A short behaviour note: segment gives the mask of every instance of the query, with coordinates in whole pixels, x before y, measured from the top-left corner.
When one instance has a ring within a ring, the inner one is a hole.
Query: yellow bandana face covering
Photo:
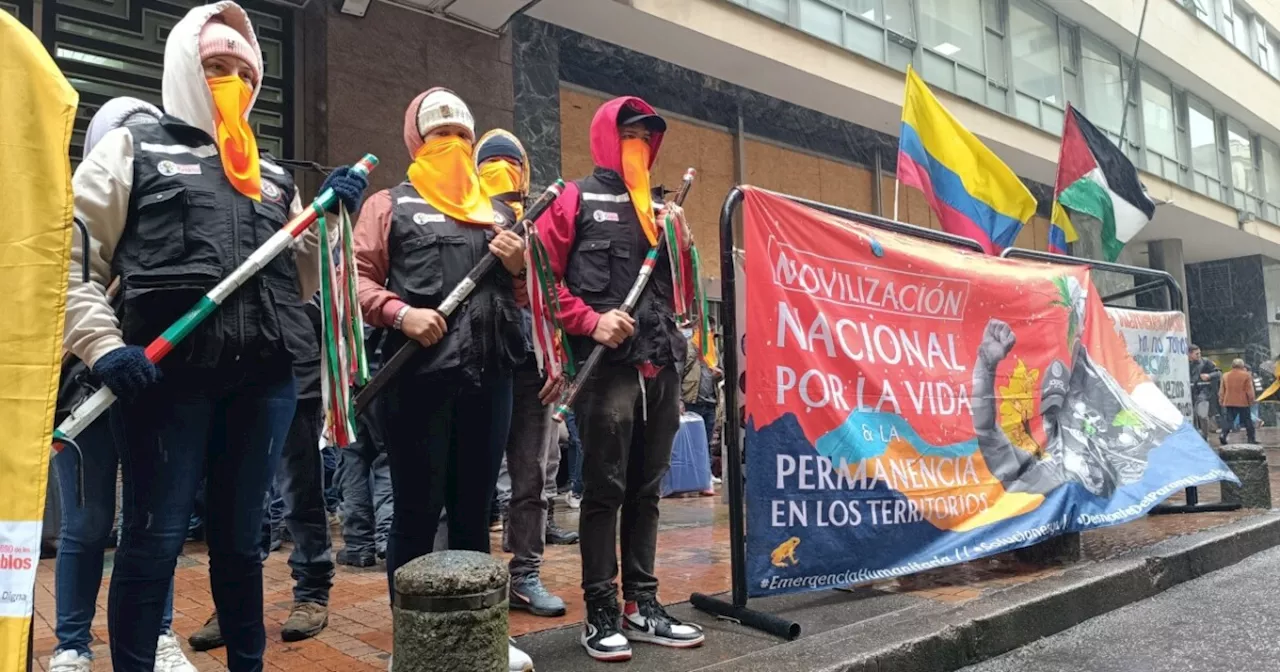
[[[622,140],[622,176],[635,210],[645,234],[651,245],[657,245],[658,232],[652,200],[649,169],[651,148],[647,141],[637,138]]]
[[[485,194],[492,198],[506,194],[518,197],[507,203],[515,211],[517,218],[523,217],[523,204],[519,199],[520,186],[522,179],[522,173],[519,166],[504,159],[488,160],[479,167],[479,176],[482,188]]]
[[[445,215],[458,221],[487,226],[494,225],[494,213],[491,202],[482,189],[473,163],[471,142],[455,136],[445,136],[430,139],[419,148],[415,155],[415,160],[408,170],[409,180],[421,197]]]
[[[234,75],[207,79],[208,85],[214,100],[214,116],[219,152],[225,175],[238,192],[255,200],[261,201],[261,178],[258,148],[254,134],[245,116],[252,98],[252,89],[239,77]]]

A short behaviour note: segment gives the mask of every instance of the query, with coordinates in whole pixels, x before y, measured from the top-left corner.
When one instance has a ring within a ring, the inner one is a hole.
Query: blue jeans
[[[55,567],[55,595],[57,651],[72,650],[91,657],[91,626],[96,612],[96,601],[104,571],[104,554],[115,523],[117,455],[109,421],[103,417],[91,425],[77,438],[83,457],[83,507],[78,500],[79,487],[76,463],[80,458],[74,449],[67,448],[53,458],[62,513],[59,547]],[[172,619],[173,583],[170,577],[159,629],[161,634],[169,630]]]
[[[343,516],[343,536],[346,553],[356,555],[373,555],[378,552],[385,553],[394,507],[389,464],[378,433],[376,415],[379,403],[374,402],[359,425],[358,441],[339,451],[339,463],[336,477],[341,493],[341,505]]]
[[[300,399],[276,468],[271,490],[266,499],[269,504],[267,535],[269,544],[270,533],[286,525],[294,543],[288,560],[294,581],[294,601],[327,605],[335,569],[332,557],[323,487],[324,474],[319,442],[322,409],[320,398]],[[264,558],[268,549],[263,548]]]
[[[570,488],[572,493],[579,496],[583,495],[583,481],[582,477],[583,459],[583,450],[574,414],[570,412],[565,415],[565,423],[569,438],[565,458],[568,464],[569,475],[568,479]]]
[[[332,446],[325,446],[321,451],[323,462],[324,497],[326,512],[332,513],[337,511],[341,501],[341,492],[337,478],[338,457],[338,449]]]
[[[206,522],[211,590],[227,652],[227,667],[234,672],[260,672],[266,639],[263,616],[262,563],[259,550],[264,495],[271,476],[272,453],[278,453],[286,438],[295,408],[295,384],[288,364],[276,367],[250,366],[209,375],[169,375],[134,403],[119,405],[111,418],[120,449],[124,486],[124,527],[115,562],[108,605],[108,621],[114,670],[121,672],[153,672],[156,633],[161,623],[165,593],[185,539],[196,491],[206,476]]]

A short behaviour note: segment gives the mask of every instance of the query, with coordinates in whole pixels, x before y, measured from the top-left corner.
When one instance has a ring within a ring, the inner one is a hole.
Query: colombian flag
[[[904,107],[900,135],[897,176],[902,183],[922,191],[940,220],[944,231],[974,239],[983,245],[988,254],[998,254],[1013,243],[1025,222],[1036,212],[1036,200],[1012,170],[955,119],[939,102],[912,68],[908,66]]]

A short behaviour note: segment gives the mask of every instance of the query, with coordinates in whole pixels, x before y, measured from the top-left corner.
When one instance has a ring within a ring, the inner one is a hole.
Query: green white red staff
[[[146,347],[145,353],[150,362],[157,363],[206,319],[237,289],[286,249],[320,217],[320,213],[335,207],[338,197],[331,188],[321,193],[309,208],[290,221],[250,255],[246,260]],[[60,444],[74,443],[74,439],[104,413],[116,399],[116,395],[105,385],[75,408],[54,431],[53,436],[55,450],[60,450]],[[377,166],[378,160],[373,154],[368,154],[351,169],[366,177]],[[327,249],[328,241],[322,239],[321,246]]]

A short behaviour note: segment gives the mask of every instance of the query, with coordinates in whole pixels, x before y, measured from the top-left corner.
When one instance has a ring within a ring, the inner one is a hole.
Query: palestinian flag
[[[1115,261],[1123,248],[1154,216],[1155,204],[1145,193],[1134,166],[1115,144],[1076,109],[1068,105],[1063,132],[1055,190],[1050,237],[1050,251],[1066,254],[1066,242],[1078,240],[1075,224],[1084,216],[1098,220],[1102,247],[1106,261]]]

